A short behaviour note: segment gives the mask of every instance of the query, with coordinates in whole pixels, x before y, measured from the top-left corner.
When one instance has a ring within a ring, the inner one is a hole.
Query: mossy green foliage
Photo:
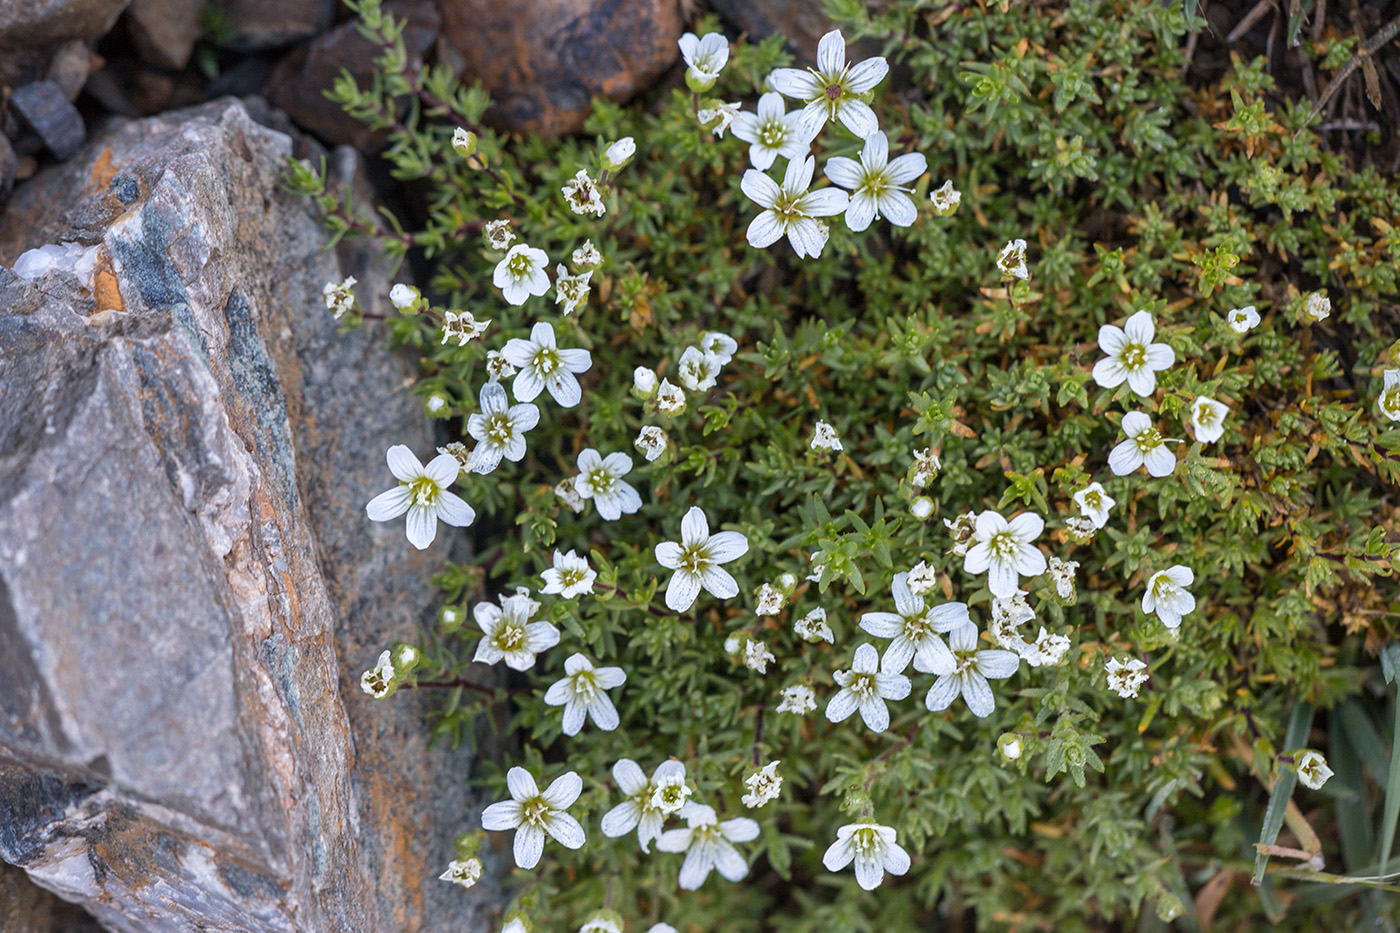
[[[1353,885],[1310,885],[1295,871],[1251,889],[1249,876],[1290,713],[1303,702],[1320,710],[1304,744],[1326,751],[1339,776],[1322,791],[1296,790],[1301,833],[1291,818],[1277,844],[1304,847],[1314,831],[1328,872],[1374,875],[1388,729],[1375,650],[1394,635],[1394,498],[1400,433],[1376,408],[1383,368],[1395,365],[1400,194],[1394,179],[1325,149],[1306,123],[1308,100],[1277,105],[1261,62],[1238,61],[1220,85],[1193,91],[1182,83],[1186,34],[1205,27],[1178,4],[1085,1],[987,6],[834,3],[847,38],[874,41],[893,65],[872,101],[894,153],[926,153],[916,225],[851,233],[837,217],[821,258],[799,262],[785,241],[759,252],[743,236],[758,208],[739,192],[747,145],[702,131],[680,80],[633,107],[599,103],[583,137],[547,142],[503,136],[478,125],[488,100],[437,71],[417,73],[391,48],[374,89],[339,85],[338,98],[390,131],[389,163],[429,193],[431,216],[422,231],[383,226],[386,248],[426,252],[435,304],[493,320],[483,340],[445,346],[427,314],[393,321],[393,340],[421,354],[420,395],[446,394],[460,419],[475,409],[487,352],[549,320],[565,345],[593,351],[581,406],[563,410],[546,397],[524,461],[457,482],[477,511],[478,561],[441,574],[447,600],[464,608],[539,581],[556,548],[590,554],[598,593],[575,600],[539,596],[564,639],[505,692],[451,691],[437,726],[459,741],[494,722],[524,747],[480,780],[485,800],[505,799],[504,768],[521,763],[541,781],[577,769],[586,788],[574,811],[590,833],[579,853],[549,843],[539,869],[516,874],[517,896],[539,930],[572,930],[607,903],[638,932],[663,919],[683,931],[1059,930],[1202,928],[1254,928],[1285,909],[1290,930],[1339,930],[1396,910],[1392,895]],[[1041,548],[1080,565],[1077,603],[1063,606],[1046,576],[1028,582],[1036,623],[1073,641],[1066,662],[994,682],[996,712],[980,721],[962,704],[931,714],[921,701],[933,677],[920,673],[883,735],[820,714],[860,642],[860,613],[892,610],[891,577],[922,560],[942,573],[940,599],[964,600],[985,630],[990,596],[952,553],[942,520],[989,508],[1046,516]],[[680,856],[639,852],[635,838],[605,839],[597,820],[620,799],[609,769],[622,756],[650,770],[669,755],[684,761],[700,801],[761,823],[748,880],[677,891]],[[680,617],[664,608],[654,543],[678,539],[681,515],[692,505],[749,540],[736,600],[701,599]],[[589,239],[605,256],[585,308],[561,318],[551,295],[509,307],[490,281],[500,254],[485,247],[480,224],[501,217],[556,264]],[[1092,382],[1098,327],[1147,308],[1178,357],[1148,401]],[[560,736],[560,711],[540,699],[573,650],[627,670],[618,731]],[[614,523],[569,509],[553,492],[584,447],[632,453],[643,509]],[[629,394],[636,365],[673,378],[679,354],[709,331],[729,333],[741,347],[716,386],[667,419]],[[914,867],[870,894],[819,862],[837,827],[867,812],[897,829]],[[1180,446],[1172,476],[1112,475],[1105,464],[1123,412],[1142,409]],[[580,167],[597,176],[604,146],[632,135],[638,155],[608,184],[604,218],[570,214],[559,191]],[[1138,607],[1149,575],[1178,562],[1194,568],[1197,606],[1175,635]],[[753,104],[766,74],[789,59],[776,40],[736,45],[712,97]],[[424,635],[425,677],[492,679],[469,664],[477,632],[470,622]],[[1094,479],[1118,501],[1108,525],[1087,545],[1065,534],[1074,492]],[[910,514],[912,451],[932,446],[943,457],[927,522]],[[1198,394],[1230,404],[1224,439],[1202,446],[1182,424]],[[776,616],[755,616],[755,589],[813,571],[809,555],[827,568]],[[739,806],[743,777],[774,758],[786,780],[780,799],[755,812]],[[1145,657],[1152,678],[1135,700],[1105,687],[1106,658]],[[1029,241],[1030,281],[1007,286],[994,265],[1000,247],[1017,236]],[[778,658],[762,676],[723,649],[730,635],[763,639]],[[790,623],[819,605],[828,611],[836,646],[799,640]],[[782,686],[812,684],[820,709],[804,718],[773,712]],[[649,465],[632,447],[643,424],[664,428],[673,454]],[[832,123],[816,142],[817,157],[857,156],[860,142]],[[955,215],[935,216],[927,194],[950,177],[964,197]],[[831,422],[845,447],[838,455],[808,450],[816,420]],[[326,202],[333,227],[353,234],[380,221]],[[448,144],[458,124],[479,133],[480,153],[465,161]],[[1224,316],[1244,304],[1257,306],[1263,324],[1238,336]],[[1331,296],[1333,316],[1315,323],[1301,309],[1315,289]],[[1025,752],[1011,763],[997,753],[1002,734],[1019,733]],[[1312,50],[1318,69],[1341,67],[1330,46]],[[1274,854],[1269,870],[1296,869],[1300,860]],[[361,11],[380,36],[386,25],[369,3]],[[319,181],[303,166],[295,183],[314,192]]]

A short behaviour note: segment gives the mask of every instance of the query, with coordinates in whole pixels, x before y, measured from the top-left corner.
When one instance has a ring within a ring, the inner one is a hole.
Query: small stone
[[[187,65],[194,47],[202,32],[201,13],[205,4],[200,0],[133,0],[124,15],[137,52],[143,60],[157,66],[179,70]]]
[[[220,11],[222,21],[229,27],[220,34],[220,44],[229,48],[245,51],[273,48],[318,35],[332,25],[337,4],[336,0],[215,0],[214,7]]]
[[[80,40],[75,39],[67,42],[58,48],[51,61],[46,75],[46,79],[56,84],[65,98],[71,102],[77,99],[90,73],[102,64],[101,58],[93,54],[86,43]]]
[[[86,133],[81,116],[75,107],[64,95],[58,84],[51,81],[41,81],[29,84],[14,91],[10,99],[11,105],[20,116],[39,136],[50,151],[60,160],[68,160],[82,148]]]
[[[6,200],[12,191],[18,166],[18,158],[8,140],[4,135],[0,134],[0,202]]]

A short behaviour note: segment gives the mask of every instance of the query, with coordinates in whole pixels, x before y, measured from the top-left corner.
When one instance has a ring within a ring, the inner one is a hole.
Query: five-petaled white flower
[[[650,842],[660,837],[666,815],[674,810],[666,799],[659,802],[655,799],[658,789],[677,787],[685,788],[685,764],[675,760],[664,761],[654,771],[649,781],[640,767],[632,759],[622,758],[615,763],[612,773],[620,791],[627,796],[622,802],[607,812],[602,819],[602,831],[608,838],[618,838],[636,828],[638,841],[643,852],[648,854]]]
[[[1024,239],[1017,238],[1008,242],[999,253],[996,262],[997,266],[1005,279],[1016,279],[1025,280],[1029,278],[1029,273],[1026,261],[1026,255],[1027,245]]]
[[[939,676],[926,696],[926,708],[936,712],[947,708],[961,693],[970,711],[980,718],[991,714],[996,703],[988,680],[1009,678],[1019,668],[1020,660],[1015,653],[1001,649],[978,649],[978,630],[969,622],[950,631],[948,646],[944,646],[941,640],[936,640],[929,651],[915,656],[914,669]]]
[[[674,571],[666,589],[665,603],[673,612],[682,612],[690,608],[702,587],[720,599],[732,598],[740,592],[737,583],[732,576],[718,565],[733,561],[748,551],[748,540],[743,534],[736,532],[721,532],[711,535],[705,513],[697,507],[691,507],[682,519],[681,542],[663,542],[655,545],[655,558],[663,567]]]
[[[566,598],[573,598],[582,594],[592,592],[597,573],[590,568],[586,557],[578,556],[573,548],[565,555],[556,549],[553,556],[553,566],[542,572],[546,585],[541,592],[548,595],[560,595]]]
[[[488,222],[484,225],[483,234],[488,244],[492,249],[502,251],[506,250],[515,238],[515,234],[510,230],[510,220],[503,218]]]
[[[1156,388],[1156,371],[1165,370],[1175,363],[1175,352],[1166,343],[1152,343],[1156,329],[1151,314],[1143,309],[1128,318],[1121,328],[1115,325],[1104,325],[1100,328],[1098,340],[1100,348],[1108,355],[1095,364],[1091,373],[1097,384],[1105,388],[1114,388],[1126,381],[1133,392],[1144,397],[1152,396]]]
[[[576,374],[588,371],[592,364],[590,351],[580,348],[558,349],[553,326],[547,322],[539,322],[532,327],[530,339],[512,338],[501,351],[506,360],[520,369],[511,388],[517,400],[529,402],[546,390],[561,407],[569,408],[577,405],[581,399],[582,393]]]
[[[530,622],[531,617],[539,605],[524,592],[508,597],[502,596],[500,607],[488,602],[476,603],[472,616],[483,633],[472,661],[492,665],[503,659],[507,667],[519,671],[529,670],[536,662],[536,655],[559,643],[559,631],[553,624],[546,621]]]
[[[727,63],[730,49],[727,39],[720,33],[709,33],[701,38],[687,31],[677,42],[687,67],[686,80],[691,89],[697,93],[710,89]]]
[[[909,678],[898,672],[881,667],[877,650],[870,643],[864,643],[855,650],[851,671],[834,671],[833,678],[842,688],[829,701],[826,713],[828,720],[834,723],[842,722],[858,709],[866,726],[874,732],[883,732],[888,728],[890,719],[885,700],[901,700],[907,698],[912,688]]]
[[[824,174],[835,184],[852,192],[844,215],[847,225],[852,231],[863,231],[877,218],[882,216],[896,226],[909,227],[917,218],[917,209],[908,193],[912,188],[904,187],[922,175],[928,166],[922,153],[907,153],[890,161],[888,140],[884,133],[878,131],[866,137],[859,162],[845,157],[833,157],[826,163]]]
[[[564,735],[575,736],[584,724],[586,717],[591,716],[596,725],[604,731],[614,731],[620,722],[615,706],[605,691],[622,685],[626,680],[626,673],[619,667],[595,667],[582,653],[575,653],[565,660],[565,676],[552,684],[543,697],[547,705],[564,707],[562,729]]]
[[[909,573],[899,573],[894,576],[892,588],[897,614],[886,612],[867,612],[862,615],[859,624],[862,629],[878,638],[892,639],[882,658],[882,669],[894,673],[902,673],[919,652],[924,651],[934,642],[942,643],[934,633],[946,633],[961,625],[972,624],[966,603],[950,602],[934,607],[926,607],[923,596],[913,593],[908,583]]]
[[[1311,789],[1319,790],[1334,773],[1327,764],[1324,757],[1319,753],[1313,750],[1305,750],[1299,756],[1296,763],[1298,777],[1303,784]]]
[[[807,685],[797,684],[783,688],[780,692],[781,699],[775,712],[789,712],[800,716],[816,709],[817,705],[813,689]]]
[[[1244,334],[1259,324],[1261,319],[1254,305],[1230,310],[1226,316],[1228,324],[1236,333]]]
[[[854,861],[857,881],[864,890],[872,890],[881,884],[886,872],[898,876],[906,873],[911,864],[910,856],[896,841],[896,831],[891,827],[866,822],[845,825],[837,829],[837,838],[823,855],[823,864],[829,871],[838,872]]]
[[[1116,503],[1115,499],[1108,495],[1101,484],[1094,482],[1073,495],[1073,499],[1080,508],[1082,516],[1090,521],[1095,529],[1101,528],[1108,522],[1110,510]]]
[[[469,415],[467,426],[468,432],[478,443],[472,454],[472,470],[485,476],[495,470],[503,458],[518,463],[526,453],[526,442],[523,435],[537,425],[540,417],[538,406],[527,403],[510,406],[504,387],[498,382],[486,382],[479,391],[480,411]]]
[[[709,332],[704,335],[699,344],[700,349],[707,354],[713,355],[722,365],[726,365],[730,362],[738,348],[737,341],[728,335],[721,332]]]
[[[633,465],[630,456],[617,451],[603,458],[595,448],[585,448],[577,457],[579,475],[575,480],[575,491],[585,499],[592,499],[600,516],[607,521],[616,521],[624,514],[634,514],[642,507],[642,500],[635,488],[621,479],[631,471]]]
[[[935,213],[940,216],[948,216],[958,209],[961,199],[961,193],[954,187],[952,179],[948,179],[942,186],[931,193],[930,198]]]
[[[1045,572],[1047,565],[1045,557],[1032,543],[1044,529],[1044,519],[1033,513],[1021,513],[1008,521],[995,511],[987,510],[977,515],[972,544],[964,558],[964,571],[973,574],[988,572],[988,587],[993,596],[1009,597],[1017,591],[1020,576],[1033,577]]]
[[[1049,559],[1049,571],[1056,588],[1057,597],[1068,603],[1074,602],[1076,598],[1075,577],[1077,569],[1081,565],[1076,561],[1064,561],[1052,555]]]
[[[386,456],[388,466],[400,485],[373,498],[366,506],[367,518],[377,522],[389,521],[407,513],[406,532],[408,541],[420,550],[429,546],[436,536],[437,520],[456,527],[468,527],[475,519],[475,510],[448,488],[457,478],[460,468],[458,460],[450,454],[440,454],[424,466],[406,445],[394,445],[388,449]]]
[[[340,284],[326,283],[323,289],[323,296],[326,307],[332,312],[335,319],[339,320],[355,306],[355,299],[351,288],[358,282],[354,276],[345,278]]]
[[[750,169],[746,171],[741,181],[741,190],[764,210],[756,216],[747,229],[747,240],[753,248],[766,248],[786,235],[799,258],[819,257],[830,235],[826,226],[814,218],[836,215],[844,211],[848,203],[847,193],[838,188],[830,187],[808,192],[815,169],[815,157],[789,161],[781,187],[761,171]]]
[[[390,695],[397,686],[397,677],[392,660],[390,651],[386,650],[381,653],[375,666],[363,672],[361,680],[361,689],[375,699],[383,699]]]
[[[483,867],[480,859],[474,857],[463,860],[452,860],[447,869],[439,876],[439,880],[449,881],[464,888],[469,888],[475,885],[481,876]]]
[[[1183,616],[1193,611],[1195,607],[1195,597],[1185,589],[1193,583],[1194,575],[1191,569],[1183,565],[1174,565],[1166,570],[1157,572],[1150,577],[1142,601],[1142,612],[1149,614],[1155,613],[1167,628],[1176,629],[1180,624]]]
[[[1109,658],[1104,667],[1108,687],[1116,691],[1121,698],[1137,698],[1140,687],[1148,680],[1145,662],[1135,658]]]
[[[716,385],[717,377],[723,365],[718,358],[694,346],[686,347],[679,360],[677,372],[681,384],[687,389],[693,391],[706,391]]]
[[[1228,406],[1214,399],[1204,396],[1198,396],[1191,407],[1191,417],[1196,440],[1202,443],[1209,443],[1217,441],[1224,435],[1224,421],[1230,410]]]
[[[744,782],[749,791],[740,798],[743,805],[749,808],[759,808],[779,796],[783,777],[776,772],[780,761],[775,760],[760,769],[756,770],[746,777]]]
[[[592,213],[597,216],[602,216],[606,211],[606,207],[596,186],[585,169],[580,169],[573,178],[562,187],[561,191],[572,212],[576,214]]]
[[[754,820],[742,817],[719,822],[712,807],[689,801],[679,814],[688,822],[687,828],[667,830],[657,841],[658,851],[686,854],[679,876],[679,886],[684,890],[698,890],[713,869],[732,882],[737,882],[748,874],[748,865],[732,843],[753,841],[759,834],[759,826]]]
[[[746,644],[745,651],[745,666],[762,674],[766,673],[768,663],[774,661],[775,657],[764,642],[749,639]]]
[[[1394,421],[1400,421],[1400,369],[1388,369],[1383,371],[1383,385],[1378,401],[1378,406],[1383,415]]]
[[[832,425],[824,421],[817,421],[815,425],[812,439],[810,443],[810,449],[815,450],[842,451],[843,446]]]
[[[683,412],[686,406],[686,398],[682,388],[671,383],[663,377],[656,389],[655,397],[658,411],[671,416],[676,416]]]
[[[771,167],[778,155],[790,160],[806,157],[810,150],[812,135],[804,125],[801,111],[786,114],[782,96],[774,91],[760,96],[755,113],[741,112],[732,125],[735,137],[750,143],[749,154],[753,167],[763,172]]]
[[[802,112],[803,125],[814,135],[828,120],[838,120],[858,137],[864,139],[879,130],[875,112],[860,98],[880,83],[889,71],[888,62],[882,57],[872,57],[852,66],[846,63],[845,39],[839,30],[831,30],[819,40],[816,69],[777,68],[768,79],[769,86],[785,96],[806,102]]]
[[[667,448],[668,444],[667,437],[660,427],[653,425],[647,425],[642,427],[634,443],[634,447],[642,454],[648,462],[653,462],[660,458]]]
[[[1145,464],[1150,475],[1157,477],[1167,476],[1175,470],[1176,458],[1146,413],[1134,411],[1126,413],[1122,419],[1122,427],[1128,438],[1114,447],[1110,453],[1108,461],[1110,468],[1115,475],[1127,475]]]
[[[469,342],[484,333],[490,323],[490,319],[482,319],[478,321],[471,312],[464,312],[445,311],[443,317],[442,335],[441,344],[445,344],[451,339],[456,339],[459,347],[463,347]]]
[[[544,295],[550,287],[547,273],[548,257],[545,251],[521,243],[514,245],[494,269],[493,284],[501,290],[506,301],[513,305],[522,305],[528,297]]]
[[[560,264],[556,268],[556,304],[563,304],[561,313],[566,316],[574,311],[588,299],[592,269],[576,275],[568,274],[566,265]]]
[[[582,780],[576,772],[570,771],[556,778],[542,794],[533,777],[524,768],[512,767],[507,774],[507,783],[512,799],[491,804],[482,813],[482,828],[489,831],[516,829],[513,848],[515,864],[524,869],[535,868],[541,856],[546,834],[571,850],[580,848],[586,842],[583,827],[565,811],[576,801],[582,789]]]

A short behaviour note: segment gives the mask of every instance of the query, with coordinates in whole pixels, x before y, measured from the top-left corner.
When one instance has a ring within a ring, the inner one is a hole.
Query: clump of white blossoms
[[[582,653],[575,653],[565,660],[565,676],[552,684],[543,696],[546,705],[563,706],[562,732],[571,737],[579,732],[587,717],[591,717],[596,725],[604,731],[614,731],[619,723],[618,713],[606,691],[622,685],[626,680],[626,673],[620,667],[596,667]]]
[[[888,73],[889,67],[884,57],[872,57],[854,65],[847,65],[845,42],[840,30],[831,30],[819,40],[816,67],[804,70],[792,68],[778,68],[769,76],[768,83],[771,88],[787,97],[804,102],[805,106],[801,112],[803,125],[814,135],[827,121],[838,120],[862,140],[878,130],[878,121],[874,112],[861,98],[876,87]]]
[[[827,178],[835,184],[852,192],[844,215],[847,225],[852,231],[862,231],[868,228],[872,221],[882,216],[895,226],[908,227],[917,219],[918,213],[913,201],[908,195],[913,189],[906,186],[924,174],[927,168],[926,158],[920,153],[907,153],[890,161],[888,139],[884,133],[877,131],[866,137],[859,162],[845,157],[832,157],[823,169]]]
[[[338,284],[327,282],[323,289],[323,296],[326,308],[331,311],[335,319],[339,320],[355,307],[355,299],[351,290],[357,282],[356,278],[351,275]]]
[[[521,243],[513,246],[494,269],[493,284],[502,290],[503,297],[510,304],[520,306],[531,296],[543,296],[549,289],[547,270],[549,262],[547,254],[542,250]]]
[[[982,719],[994,712],[995,701],[988,680],[1009,678],[1019,668],[1020,660],[1015,653],[1002,649],[978,649],[978,632],[974,624],[968,623],[950,631],[948,645],[944,646],[941,640],[935,640],[927,651],[915,656],[914,666],[917,671],[939,675],[926,696],[926,708],[935,712],[945,709],[961,694],[971,712]]]
[[[576,772],[570,771],[556,778],[542,794],[533,777],[524,768],[512,767],[507,774],[507,784],[512,799],[491,804],[482,813],[482,828],[489,831],[516,830],[513,846],[514,861],[519,868],[530,869],[538,864],[547,834],[568,849],[579,849],[586,840],[583,826],[565,811],[576,801],[582,789],[582,780]]]
[[[586,301],[590,291],[591,269],[576,275],[569,275],[566,266],[559,264],[556,268],[556,304],[563,304],[561,313],[566,316],[578,309]]]
[[[817,450],[840,451],[844,449],[832,425],[824,421],[817,421],[810,445],[811,450]]]
[[[1319,322],[1329,317],[1331,313],[1331,303],[1329,298],[1324,292],[1318,291],[1310,294],[1306,300],[1304,310],[1309,317]]]
[[[690,609],[702,587],[718,598],[727,600],[739,594],[738,585],[732,576],[718,565],[733,561],[748,551],[748,540],[743,534],[736,532],[721,532],[711,535],[705,513],[697,507],[691,507],[682,519],[682,542],[662,542],[656,545],[654,551],[657,562],[674,572],[666,588],[665,605],[676,613]]]
[[[824,608],[816,607],[804,616],[794,621],[793,628],[795,634],[809,642],[824,641],[830,644],[834,644],[834,635],[827,621],[827,614]]]
[[[897,614],[881,611],[864,613],[859,620],[859,627],[874,637],[892,639],[885,651],[881,662],[883,670],[901,674],[920,651],[929,651],[933,642],[943,645],[935,633],[947,633],[960,626],[972,624],[967,606],[960,602],[950,602],[934,607],[926,607],[924,598],[914,593],[908,583],[908,573],[894,575],[892,588]]]
[[[1164,370],[1175,364],[1175,353],[1168,344],[1153,342],[1155,327],[1151,314],[1142,309],[1128,318],[1121,328],[1115,325],[1104,325],[1099,329],[1098,345],[1108,355],[1095,364],[1091,373],[1097,384],[1105,388],[1115,388],[1126,381],[1133,392],[1144,397],[1151,396],[1156,390],[1156,371]]]
[[[998,254],[996,264],[1005,279],[1013,279],[1028,280],[1029,274],[1026,259],[1027,244],[1025,240],[1020,238],[1009,241]]]
[[[448,488],[456,479],[460,471],[459,461],[451,454],[440,454],[424,466],[406,445],[394,445],[385,453],[390,472],[401,484],[373,498],[366,506],[368,519],[378,522],[389,521],[407,513],[406,534],[409,542],[420,550],[428,547],[435,538],[438,520],[456,527],[469,527],[475,519],[475,510]]]
[[[677,42],[687,67],[686,82],[689,88],[696,93],[705,91],[712,87],[729,60],[729,43],[723,35],[718,33],[709,33],[701,38],[687,31]]]
[[[964,557],[964,570],[973,575],[988,571],[988,587],[993,596],[1008,597],[1017,591],[1020,576],[1035,577],[1046,571],[1046,558],[1032,543],[1044,529],[1044,519],[1033,513],[1021,513],[1008,521],[995,511],[985,510],[977,516],[972,544]]]
[[[1166,445],[1166,441],[1154,426],[1150,417],[1141,411],[1127,412],[1122,418],[1122,427],[1128,438],[1114,447],[1109,455],[1108,464],[1115,475],[1127,475],[1145,464],[1151,477],[1161,477],[1170,475],[1176,467],[1176,456]]]
[[[1204,396],[1198,396],[1191,406],[1191,418],[1196,440],[1202,443],[1211,443],[1217,441],[1223,436],[1225,419],[1230,410],[1228,406],[1214,399]]]
[[[375,666],[361,674],[361,689],[375,699],[383,699],[390,695],[397,686],[397,678],[390,651],[386,650],[381,653]]]
[[[512,338],[501,351],[507,361],[519,369],[511,388],[518,401],[530,402],[546,389],[560,407],[568,408],[576,406],[582,398],[582,392],[576,374],[588,371],[592,364],[590,351],[580,348],[558,349],[553,326],[547,322],[540,322],[533,325],[529,339]]]
[[[884,732],[889,726],[889,715],[886,700],[902,700],[908,697],[912,688],[910,679],[899,672],[882,669],[877,650],[870,643],[863,643],[855,651],[851,670],[836,670],[832,677],[841,688],[829,701],[826,711],[827,719],[834,723],[842,722],[858,709],[866,726],[875,733]]]
[[[511,242],[515,239],[515,235],[510,229],[510,219],[498,219],[485,223],[483,230],[483,235],[489,247],[495,250],[504,251],[508,249]]]
[[[612,142],[606,149],[602,158],[603,169],[608,172],[615,172],[626,166],[636,153],[636,145],[633,137],[627,136]]]
[[[1254,305],[1230,310],[1225,317],[1229,325],[1237,334],[1244,334],[1259,324],[1261,319]]]
[[[578,454],[577,463],[579,474],[574,483],[575,492],[584,499],[592,499],[600,517],[611,522],[617,520],[624,514],[634,514],[642,507],[642,500],[636,489],[621,478],[631,472],[633,464],[630,456],[620,452],[612,452],[604,459],[595,448],[586,448]]]
[[[1121,698],[1137,698],[1140,687],[1148,680],[1145,662],[1135,658],[1109,658],[1104,667],[1108,687],[1116,691]]]
[[[1297,759],[1296,768],[1299,780],[1307,787],[1314,790],[1320,789],[1334,773],[1327,764],[1324,757],[1319,753],[1313,750],[1304,750]]]
[[[653,462],[660,458],[666,450],[668,445],[667,437],[660,427],[653,425],[647,425],[640,429],[638,436],[634,442],[635,449],[644,456],[648,462]]]
[[[922,596],[930,592],[937,586],[938,578],[937,571],[924,561],[920,561],[907,573],[906,582],[910,592],[916,596]]]
[[[742,192],[763,209],[750,224],[745,235],[753,248],[766,248],[786,236],[799,258],[820,257],[829,236],[829,230],[815,218],[841,214],[848,205],[847,193],[838,188],[830,187],[809,191],[815,168],[815,157],[789,161],[781,186],[757,169],[747,169],[741,181]]]
[[[955,212],[960,204],[962,194],[954,187],[952,179],[948,179],[942,186],[931,193],[930,198],[935,213],[940,216],[948,216]]]
[[[1383,372],[1383,385],[1378,401],[1378,406],[1382,414],[1394,421],[1400,421],[1400,369],[1388,369]]]
[[[864,890],[872,890],[880,885],[886,872],[898,876],[905,874],[911,865],[909,854],[896,842],[895,828],[867,822],[839,826],[836,839],[823,855],[823,864],[829,871],[838,872],[854,861],[856,879]]]
[[[577,555],[575,549],[570,549],[565,555],[556,549],[553,556],[553,566],[542,573],[546,585],[541,592],[547,595],[558,595],[569,598],[592,592],[597,573],[590,568],[586,558]]]
[[[490,319],[477,320],[471,312],[460,312],[446,311],[443,315],[442,338],[440,342],[445,345],[450,339],[456,339],[459,347],[464,347],[469,342],[484,333],[490,323]]]
[[[1195,609],[1195,598],[1186,588],[1194,582],[1193,570],[1183,565],[1174,565],[1166,570],[1157,572],[1150,577],[1142,601],[1142,611],[1146,614],[1155,613],[1167,628],[1175,629],[1180,625],[1182,617]]]
[[[759,97],[755,113],[741,112],[732,126],[734,136],[750,144],[749,155],[753,167],[761,171],[769,169],[779,155],[790,161],[808,156],[813,135],[803,124],[801,111],[786,114],[782,96],[775,92],[768,92]]]
[[[519,671],[529,670],[536,662],[536,655],[559,643],[560,631],[551,623],[546,621],[530,622],[539,604],[525,592],[502,598],[500,606],[487,602],[477,603],[473,610],[474,620],[484,635],[478,642],[472,662],[493,665],[504,659],[507,667]]]
[[[719,822],[713,808],[690,801],[679,813],[688,822],[687,828],[667,830],[657,841],[658,851],[677,853],[684,852],[686,856],[679,874],[679,886],[684,890],[698,890],[714,869],[731,882],[742,880],[748,873],[747,863],[732,843],[753,841],[759,834],[759,826],[754,820],[744,817]]]
[[[585,169],[580,169],[573,178],[560,189],[572,212],[579,215],[590,213],[601,217],[607,210],[597,187]]]
[[[644,853],[649,852],[649,843],[660,836],[666,815],[679,807],[668,809],[672,802],[664,798],[659,801],[655,799],[662,787],[673,788],[677,786],[685,788],[685,764],[675,760],[664,761],[654,771],[650,781],[634,760],[624,758],[615,763],[612,773],[618,788],[627,797],[603,816],[601,827],[605,836],[615,838],[625,835],[635,827],[640,847]]]
[[[706,391],[716,385],[717,377],[723,365],[716,356],[704,352],[697,347],[691,346],[686,348],[679,360],[677,371],[678,378],[683,386],[690,391]]]
[[[450,862],[448,868],[439,876],[439,880],[447,881],[458,885],[464,888],[470,888],[474,886],[481,876],[483,867],[481,861],[477,858],[473,857],[463,860],[454,860]]]
[[[602,256],[588,239],[582,246],[574,250],[571,255],[571,262],[577,269],[593,269],[602,264]]]
[[[504,387],[498,382],[486,382],[479,391],[479,411],[470,415],[467,424],[468,433],[478,442],[472,454],[472,471],[483,475],[494,472],[503,458],[517,463],[524,457],[527,448],[524,433],[538,425],[540,415],[537,405],[526,403],[510,405]]]
[[[1049,559],[1049,572],[1056,588],[1057,597],[1067,603],[1074,602],[1076,598],[1075,579],[1076,572],[1080,564],[1076,561],[1064,561],[1052,555]]]
[[[1109,496],[1100,483],[1095,482],[1073,494],[1073,499],[1079,507],[1084,518],[1088,519],[1095,529],[1101,528],[1107,523],[1111,509],[1116,504],[1116,500]]]
[[[743,805],[749,808],[759,808],[779,796],[783,778],[777,774],[777,768],[780,762],[776,760],[750,774],[744,782],[749,791],[740,798]]]
[[[764,642],[749,639],[746,644],[745,651],[745,666],[761,674],[766,674],[767,666],[770,662],[774,661],[775,657]]]
[[[714,106],[697,110],[697,120],[703,127],[709,129],[717,138],[722,138],[733,122],[740,114],[740,103],[736,101],[731,103],[715,102]]]
[[[817,706],[814,692],[811,687],[800,684],[784,687],[780,692],[781,699],[776,709],[776,713],[788,712],[800,716],[815,710]]]

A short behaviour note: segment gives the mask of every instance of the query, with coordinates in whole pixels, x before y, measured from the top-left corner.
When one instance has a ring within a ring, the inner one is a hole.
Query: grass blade
[[[1274,845],[1284,822],[1286,808],[1297,780],[1296,772],[1290,768],[1277,772],[1265,812],[1259,844]],[[1303,746],[1310,728],[1313,716],[1313,706],[1300,700],[1295,706],[1290,717],[1282,750],[1292,750]],[[1252,884],[1259,885],[1263,882],[1269,855],[1257,851]],[[1260,761],[1261,772],[1268,765]],[[1400,792],[1396,797],[1396,803],[1400,806]]]
[[[1384,801],[1381,844],[1378,861],[1379,865],[1387,865],[1390,859],[1396,828],[1397,816],[1400,816],[1400,682],[1396,682],[1397,706],[1393,716],[1393,729],[1391,749],[1391,757]]]

